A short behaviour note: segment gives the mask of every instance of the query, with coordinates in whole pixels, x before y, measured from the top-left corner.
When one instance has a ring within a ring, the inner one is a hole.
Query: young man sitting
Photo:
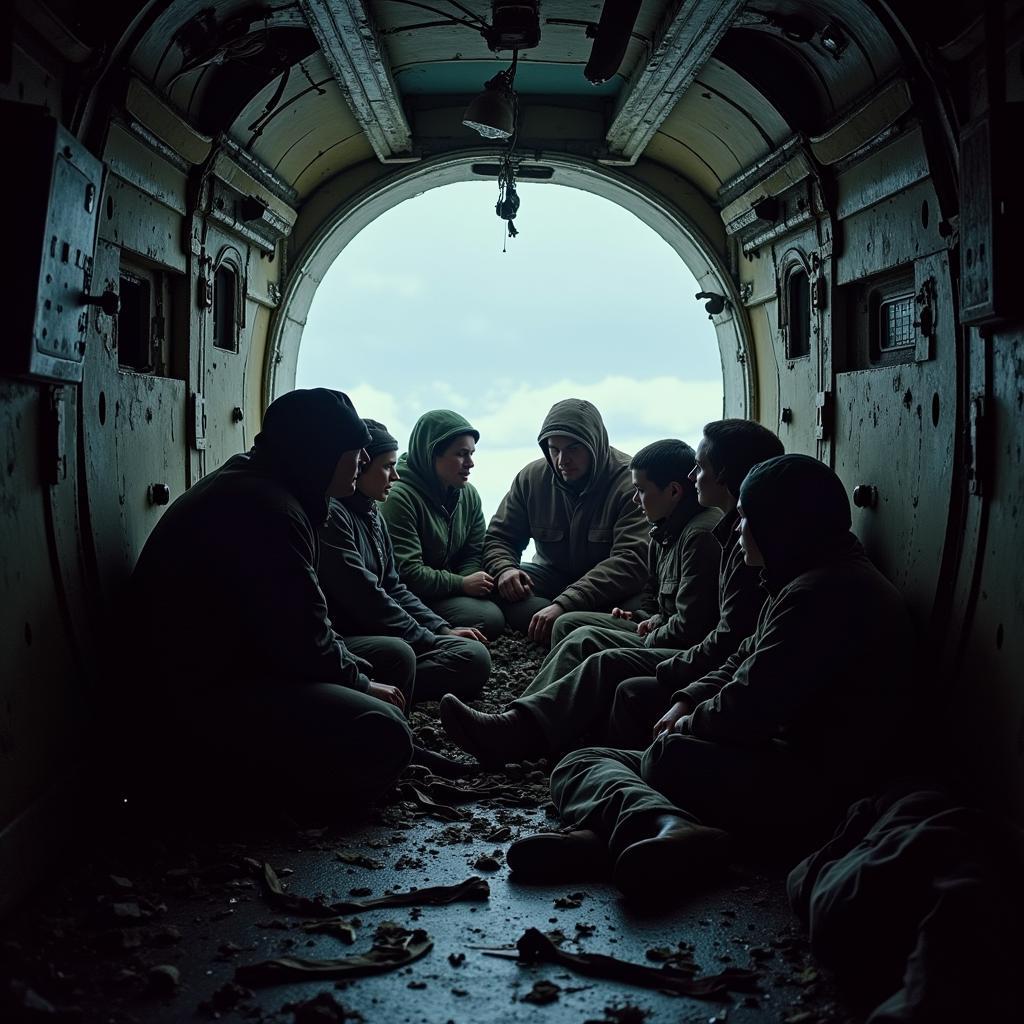
[[[738,517],[736,508],[740,487],[750,469],[762,461],[784,454],[782,443],[773,432],[755,422],[742,419],[728,419],[706,423],[696,454],[696,465],[692,477],[701,506],[719,508],[723,516],[714,533],[721,546],[719,581],[719,618],[716,626],[699,644],[682,651],[656,666],[656,675],[624,679],[615,690],[606,740],[611,746],[642,750],[683,712],[681,707],[668,712],[660,726],[655,724],[669,704],[677,701],[675,694],[723,664],[754,631],[767,594],[762,584],[760,568],[746,564],[735,527]]]
[[[680,440],[663,440],[647,446],[630,461],[635,500],[650,524],[649,580],[640,612],[605,616],[611,627],[585,626],[572,632],[552,654],[525,694],[504,714],[482,715],[453,697],[444,698],[440,711],[443,726],[454,742],[486,764],[498,764],[551,751],[578,737],[581,725],[590,724],[596,710],[611,705],[607,692],[611,682],[652,670],[681,647],[693,645],[710,631],[717,617],[719,547],[712,532],[720,518],[718,510],[700,507],[690,475],[695,466],[694,450]],[[578,666],[585,660],[586,669],[565,675],[560,666]]]
[[[361,467],[354,494],[331,501],[328,521],[320,530],[321,553],[318,573],[334,628],[343,636],[347,648],[373,665],[375,678],[399,687],[409,700],[436,700],[450,692],[471,700],[480,693],[492,666],[482,631],[472,627],[454,627],[430,609],[400,580],[388,528],[377,507],[387,501],[392,485],[399,479],[396,470],[398,443],[383,424],[364,419],[371,438],[365,449],[370,461]]]
[[[603,860],[626,895],[649,896],[695,884],[707,867],[723,862],[730,833],[746,834],[764,843],[812,825],[827,825],[856,795],[876,784],[896,743],[905,735],[913,654],[913,631],[902,597],[871,563],[850,530],[850,503],[836,474],[808,455],[784,455],[759,464],[745,478],[739,495],[740,541],[748,564],[762,566],[769,595],[755,632],[723,666],[699,679],[703,698],[643,752],[598,748],[581,749],[562,759],[552,775],[552,799],[571,832],[540,834],[512,844],[508,865],[524,878],[566,876]]]

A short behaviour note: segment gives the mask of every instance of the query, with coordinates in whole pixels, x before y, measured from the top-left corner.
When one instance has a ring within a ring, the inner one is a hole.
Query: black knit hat
[[[399,444],[396,438],[390,433],[385,425],[375,420],[364,418],[363,422],[368,430],[371,439],[364,447],[370,459],[374,459],[377,455],[398,450]]]

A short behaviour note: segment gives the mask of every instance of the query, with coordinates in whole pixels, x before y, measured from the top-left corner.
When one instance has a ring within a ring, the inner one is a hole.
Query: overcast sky
[[[517,470],[540,454],[535,437],[552,403],[566,397],[588,398],[601,410],[613,445],[630,454],[658,438],[679,437],[695,446],[703,423],[722,416],[722,385],[719,350],[712,325],[694,295],[699,287],[674,250],[638,218],[608,200],[566,186],[521,184],[518,234],[502,253],[504,224],[495,214],[496,185],[474,181],[431,190],[388,211],[362,231],[338,257],[315,296],[301,342],[297,387],[327,386],[348,392],[361,415],[383,421],[404,446],[417,416],[430,408],[454,408],[481,432],[472,481],[481,493],[485,515],[490,517]]]

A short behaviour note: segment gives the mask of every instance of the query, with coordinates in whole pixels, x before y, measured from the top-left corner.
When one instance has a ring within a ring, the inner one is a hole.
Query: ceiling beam
[[[639,65],[625,88],[625,95],[606,134],[608,153],[600,162],[614,164],[632,164],[637,160],[650,140],[695,78],[743,6],[746,0],[679,0],[669,10],[656,35],[646,63]]]
[[[412,135],[386,55],[378,39],[366,0],[300,0],[301,8],[333,74],[349,105],[353,115],[361,126],[378,158],[383,162],[406,162],[419,159],[412,154]]]

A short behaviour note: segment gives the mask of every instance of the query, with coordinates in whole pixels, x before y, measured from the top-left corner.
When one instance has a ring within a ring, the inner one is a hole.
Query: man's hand
[[[511,567],[502,571],[497,578],[497,588],[500,596],[505,600],[511,602],[518,602],[524,600],[532,594],[532,582],[529,574],[518,568]]]
[[[401,691],[398,687],[371,681],[367,691],[368,695],[395,706],[404,712],[405,709],[405,698]]]
[[[613,617],[629,621],[635,621],[635,613],[618,607],[613,607],[611,613]]]
[[[474,627],[450,627],[441,635],[449,635],[477,641],[486,644],[488,643],[487,636],[478,629]]]
[[[556,604],[551,604],[534,614],[528,628],[528,638],[539,645],[546,646],[550,644],[551,632],[554,621],[564,613],[565,609]]]
[[[484,571],[479,571],[462,578],[462,590],[468,597],[487,597],[493,591],[495,584],[494,578]]]
[[[655,724],[653,728],[653,739],[670,732],[679,731],[675,728],[679,722],[693,711],[693,702],[687,699],[683,699],[673,704],[670,708]]]
[[[656,614],[639,622],[637,628],[638,637],[645,637],[661,625],[662,620],[660,614]]]

